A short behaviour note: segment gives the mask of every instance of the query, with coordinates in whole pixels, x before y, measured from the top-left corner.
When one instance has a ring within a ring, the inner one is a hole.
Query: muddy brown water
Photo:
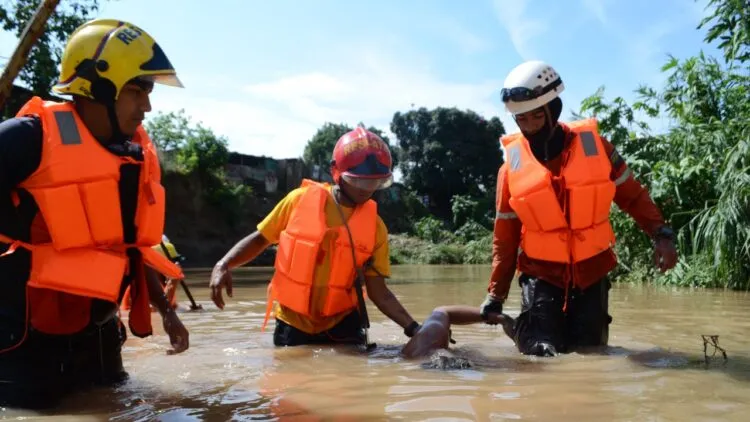
[[[610,333],[610,346],[603,354],[571,354],[549,359],[520,356],[500,328],[481,325],[454,327],[453,354],[471,360],[473,368],[448,371],[425,369],[420,361],[406,361],[397,354],[405,339],[400,328],[384,317],[370,302],[368,307],[372,321],[371,339],[380,345],[373,353],[364,354],[355,349],[314,346],[276,349],[272,342],[273,321],[261,332],[265,306],[265,284],[270,270],[255,268],[236,271],[234,296],[222,312],[210,302],[207,286],[208,271],[189,271],[189,282],[193,295],[205,308],[201,311],[180,313],[191,334],[191,348],[181,355],[166,356],[168,341],[155,314],[155,335],[146,339],[128,338],[123,353],[130,380],[115,389],[98,389],[77,394],[53,411],[43,413],[6,409],[0,415],[6,419],[99,420],[227,421],[234,420],[449,420],[486,421],[519,420],[569,421],[750,421],[750,296],[746,293],[615,285],[611,292],[610,310],[614,318]],[[446,304],[478,305],[484,296],[489,270],[488,266],[395,266],[391,287],[414,317],[423,320],[435,306]],[[719,334],[719,344],[729,353],[726,363],[718,356],[705,365],[702,334]],[[512,316],[519,311],[519,290],[515,284],[506,310]],[[187,297],[180,291],[181,304],[188,305]]]

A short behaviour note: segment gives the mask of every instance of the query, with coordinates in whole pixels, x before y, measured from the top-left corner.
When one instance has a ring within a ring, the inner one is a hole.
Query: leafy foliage
[[[480,197],[473,197],[466,195],[453,195],[451,202],[451,207],[453,227],[457,228],[469,223],[477,225],[484,228],[492,228],[494,223],[494,206],[493,197],[486,196]]]
[[[326,122],[314,135],[308,142],[305,147],[303,155],[304,162],[311,168],[316,165],[324,171],[328,171],[332,157],[333,150],[338,139],[346,133],[354,129],[346,124]],[[368,130],[379,136],[389,145],[394,163],[393,162],[394,169],[398,163],[398,153],[390,143],[389,138],[380,130],[374,127],[369,127]]]
[[[146,128],[151,138],[157,145],[160,151],[165,152],[177,151],[184,147],[188,138],[192,135],[190,125],[190,121],[183,108],[177,112],[164,113],[160,112],[146,123]]]
[[[430,214],[426,208],[413,192],[403,188],[403,185],[395,184],[389,188],[375,193],[374,198],[378,205],[378,213],[383,220],[390,234],[391,233],[402,233],[411,232],[414,226],[415,222]]]
[[[430,199],[430,210],[438,217],[447,219],[451,217],[451,200],[456,195],[469,195],[473,197],[494,196],[494,188],[497,171],[502,162],[499,138],[506,131],[497,117],[487,120],[472,111],[462,111],[455,108],[446,108],[440,107],[433,110],[422,108],[404,113],[396,112],[392,120],[391,130],[396,136],[402,152],[402,160],[399,167],[404,177],[404,184],[419,195],[428,195]]]
[[[19,73],[19,77],[36,95],[43,95],[49,93],[52,86],[56,83],[58,75],[58,66],[62,56],[63,48],[68,38],[77,27],[94,17],[99,5],[99,0],[72,0],[60,3],[46,22],[45,30],[31,49],[26,63]],[[3,30],[12,32],[19,37],[41,3],[41,0],[14,0],[8,5],[0,4],[0,24]]]
[[[750,58],[750,15],[743,1],[711,0],[715,12],[703,20],[700,26],[713,22],[705,41],[720,40],[719,47],[723,52],[724,63],[703,53],[683,60],[671,57],[661,70],[668,73],[665,86],[659,91],[649,87],[638,87],[639,100],[629,107],[621,97],[607,104],[600,90],[582,103],[582,114],[596,115],[600,119],[601,129],[617,146],[640,180],[648,186],[653,197],[678,233],[681,263],[662,280],[672,284],[737,288],[750,286],[750,101],[750,76],[747,71]],[[649,265],[647,241],[634,224],[621,213],[615,213],[612,220],[619,237],[617,251],[624,269],[645,276],[654,275]],[[648,126],[633,117],[639,110],[652,117],[668,117],[673,124],[667,133],[655,136],[649,134]]]
[[[717,46],[721,56],[716,58],[702,52],[687,58],[670,57],[661,69],[668,77],[661,88],[637,86],[638,100],[630,104],[620,97],[607,101],[604,86],[582,102],[580,112],[573,117],[597,116],[602,133],[613,142],[637,177],[644,184],[678,234],[680,263],[663,277],[653,270],[650,241],[631,218],[614,206],[611,220],[619,239],[615,247],[621,264],[615,276],[621,279],[650,280],[686,286],[750,288],[750,96],[750,11],[745,0],[708,0],[709,12],[697,27],[706,30],[705,43]],[[394,163],[403,173],[404,183],[377,194],[380,212],[391,232],[411,234],[391,236],[391,260],[395,263],[491,263],[493,209],[496,174],[502,160],[498,139],[506,131],[497,117],[487,120],[472,111],[441,107],[430,110],[424,108],[395,113],[389,128],[399,141],[391,146]],[[192,119],[182,111],[154,116],[146,127],[158,145],[167,169],[189,175],[196,196],[202,195],[221,208],[232,211],[242,209],[251,189],[228,182],[224,168],[228,159],[228,141]],[[63,45],[75,28],[93,17],[100,4],[99,0],[73,0],[61,3],[47,23],[46,31],[35,45],[19,77],[36,95],[46,95],[56,80]],[[303,153],[305,164],[327,170],[336,140],[352,128],[342,123],[325,123],[309,141]],[[19,36],[41,0],[18,0],[0,3],[0,25]],[[642,117],[669,119],[671,125],[665,133],[654,134]],[[390,146],[390,140],[374,127],[369,129],[379,134]],[[430,200],[427,208],[420,201],[426,196]],[[231,211],[226,218],[238,218]]]
[[[713,21],[704,40],[709,43],[720,40],[718,47],[723,50],[725,61],[731,64],[741,65],[750,61],[750,10],[746,0],[710,0],[707,7],[713,7],[713,13],[702,20],[698,28],[702,28]]]
[[[251,187],[229,182],[226,177],[226,167],[229,157],[228,142],[226,138],[217,135],[200,123],[191,126],[191,120],[181,109],[178,113],[160,113],[146,123],[146,129],[152,139],[160,148],[164,167],[193,177],[197,183],[196,190],[204,195],[208,202],[230,211],[229,219],[238,218],[238,211],[252,192]]]

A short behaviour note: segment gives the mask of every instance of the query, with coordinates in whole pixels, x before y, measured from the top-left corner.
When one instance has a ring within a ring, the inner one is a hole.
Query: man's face
[[[545,126],[546,114],[543,107],[528,112],[516,115],[515,118],[517,124],[524,135],[532,135],[540,131]]]
[[[342,178],[339,183],[340,187],[349,198],[359,205],[364,203],[372,197],[376,190],[367,190],[359,188],[349,184]]]
[[[149,96],[153,88],[153,84],[141,83],[128,83],[123,87],[115,104],[116,113],[120,129],[125,136],[133,136],[137,128],[145,118],[145,114],[151,111],[151,106]]]

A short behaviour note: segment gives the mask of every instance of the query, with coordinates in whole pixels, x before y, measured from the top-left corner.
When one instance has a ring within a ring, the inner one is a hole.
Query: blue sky
[[[517,128],[501,106],[498,93],[506,73],[523,60],[542,59],[553,65],[565,81],[563,120],[601,85],[606,85],[608,99],[620,95],[632,100],[632,92],[641,82],[659,86],[663,76],[659,71],[668,53],[684,58],[704,49],[703,32],[695,29],[704,14],[705,0],[565,0],[384,0],[374,1],[226,0],[211,2],[164,0],[104,0],[98,16],[133,21],[155,37],[177,69],[186,89],[158,86],[152,96],[153,112],[185,109],[188,114],[229,139],[231,150],[280,158],[300,157],[307,141],[324,122],[366,123],[386,130],[394,112],[417,107],[453,106],[472,109],[487,117],[499,116],[510,133]],[[9,57],[14,47],[14,36],[0,34],[0,56]]]

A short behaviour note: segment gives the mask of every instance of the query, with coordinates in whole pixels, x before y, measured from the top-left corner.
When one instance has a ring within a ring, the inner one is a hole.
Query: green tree
[[[494,189],[498,169],[502,162],[499,137],[506,132],[501,122],[497,117],[487,120],[471,110],[465,111],[454,108],[446,108],[441,107],[433,110],[422,108],[404,113],[396,112],[391,123],[391,130],[397,138],[401,154],[400,169],[403,173],[405,186],[421,195],[430,195],[431,211],[441,218],[450,219],[451,213],[451,201],[454,195],[486,196],[494,199]]]
[[[711,0],[715,12],[701,22],[701,27],[711,22],[705,42],[720,40],[718,47],[723,51],[724,63],[703,53],[683,60],[671,57],[661,70],[668,73],[666,85],[659,91],[649,87],[638,88],[639,100],[629,107],[621,97],[608,104],[603,101],[601,90],[581,104],[583,114],[596,114],[600,120],[602,132],[610,136],[639,176],[649,187],[652,195],[679,234],[680,263],[664,280],[675,284],[747,288],[750,284],[750,101],[750,76],[747,72],[750,48],[748,11],[743,1]],[[637,234],[635,225],[617,214],[612,218],[619,236],[617,251],[625,268],[650,268],[635,274],[653,275],[648,258],[650,249],[644,236]],[[668,117],[673,124],[667,133],[655,136],[648,133],[648,127],[634,120],[635,111],[642,111],[653,117]]]
[[[338,139],[344,134],[353,129],[346,124],[338,123],[339,124],[326,122],[313,136],[308,142],[304,149],[303,158],[308,167],[312,169],[315,165],[319,166],[322,171],[326,171],[329,167],[334,147]]]
[[[58,66],[62,56],[63,48],[68,38],[76,28],[93,17],[99,6],[99,0],[71,0],[60,3],[46,22],[45,30],[30,51],[27,62],[19,73],[19,77],[36,95],[45,95],[49,93],[52,86],[56,83],[58,76]],[[4,4],[0,5],[0,22],[3,30],[11,32],[19,37],[41,2],[41,0],[14,0],[8,5]]]
[[[224,178],[225,170],[229,157],[228,142],[226,138],[216,135],[209,129],[198,124],[195,129],[191,131],[183,146],[177,150],[177,160],[178,166],[186,172],[198,175],[201,180],[210,185],[218,185]]]
[[[707,7],[713,7],[714,13],[704,18],[697,28],[702,28],[708,24],[713,22],[704,40],[708,43],[720,40],[718,47],[723,50],[725,61],[731,64],[742,64],[750,61],[750,8],[746,0],[710,0]]]
[[[200,122],[192,125],[190,117],[185,114],[184,109],[177,112],[161,113],[146,122],[146,129],[152,139],[162,151],[167,151],[172,156],[179,171],[196,175],[202,182],[215,187],[219,181],[224,179],[224,171],[229,158],[228,141],[225,137],[216,135],[212,130],[203,126]]]
[[[188,138],[192,135],[194,130],[190,126],[189,120],[184,110],[183,108],[177,112],[172,112],[166,113],[160,112],[154,117],[148,120],[145,125],[147,131],[152,140],[154,141],[161,151],[169,152],[178,150],[184,146]]]
[[[415,222],[428,215],[428,211],[413,192],[409,191],[399,184],[395,184],[387,189],[376,192],[373,198],[378,204],[378,214],[384,222],[390,234],[413,232]]]
[[[161,148],[167,147],[166,156],[162,155],[162,161],[165,171],[173,171],[188,177],[191,188],[197,197],[201,197],[224,212],[224,218],[232,227],[241,221],[244,204],[252,196],[252,189],[248,186],[227,180],[226,168],[229,159],[228,140],[224,137],[216,135],[213,131],[199,123],[192,123],[192,119],[182,109],[179,112],[160,113],[146,123],[146,129],[152,139],[160,148],[160,153],[164,153]]]
[[[495,216],[495,205],[488,196],[475,197],[471,197],[467,195],[454,195],[451,201],[452,221],[454,228],[459,228],[470,222],[476,223],[489,229],[493,228]]]

